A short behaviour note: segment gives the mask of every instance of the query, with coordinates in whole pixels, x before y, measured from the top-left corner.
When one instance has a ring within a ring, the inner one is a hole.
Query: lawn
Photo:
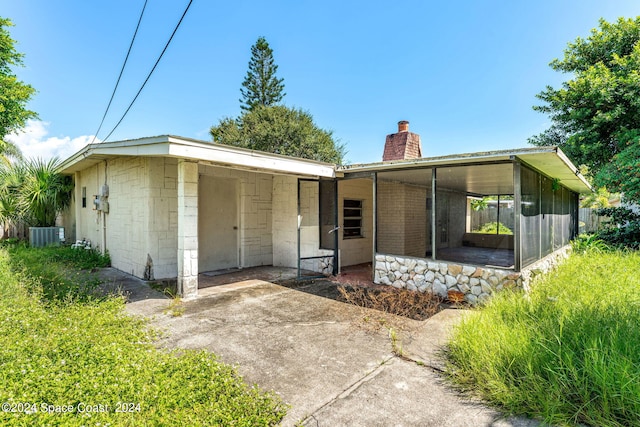
[[[458,386],[495,404],[510,413],[531,416],[555,425],[628,426],[640,424],[640,280],[639,274],[640,254],[633,252],[591,250],[581,254],[575,254],[555,271],[539,281],[529,295],[507,291],[495,298],[485,307],[468,316],[456,329],[448,351],[451,378]]]
[[[202,351],[186,351],[172,352],[160,350],[154,346],[155,335],[142,320],[132,318],[125,313],[123,299],[117,296],[95,297],[92,290],[98,283],[86,281],[88,274],[80,269],[109,262],[98,255],[64,248],[31,249],[19,245],[0,248],[0,396],[0,425],[128,426],[169,425],[269,426],[277,424],[285,414],[285,407],[276,396],[245,384],[232,367],[219,362],[213,354]]]

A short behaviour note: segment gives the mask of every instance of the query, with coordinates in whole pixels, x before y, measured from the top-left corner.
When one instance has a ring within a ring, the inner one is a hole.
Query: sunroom
[[[557,147],[543,147],[395,161],[343,167],[344,179],[368,179],[373,189],[373,206],[371,210],[373,275],[375,283],[423,291],[429,290],[444,297],[454,293],[472,303],[488,298],[492,293],[505,287],[526,286],[532,274],[545,271],[566,253],[569,243],[577,234],[578,194],[590,191],[588,183]]]

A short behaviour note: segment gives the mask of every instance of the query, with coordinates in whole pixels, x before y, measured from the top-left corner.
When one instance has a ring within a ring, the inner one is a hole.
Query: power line
[[[191,5],[194,0],[190,0],[177,24],[172,33],[164,48],[155,63],[153,67],[147,76],[142,85],[120,119],[106,137],[103,141],[106,141],[121,123],[135,102],[145,86],[167,49]]]
[[[101,129],[111,104],[113,100],[124,70],[126,65],[140,25],[148,0],[145,0],[137,25],[135,30],[127,53],[112,93],[110,99],[106,108],[99,126],[92,139],[91,144],[96,140],[97,136]]]

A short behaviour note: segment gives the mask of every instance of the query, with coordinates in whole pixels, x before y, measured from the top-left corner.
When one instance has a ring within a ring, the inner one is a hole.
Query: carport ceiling
[[[513,194],[513,167],[511,163],[505,164],[477,165],[468,166],[442,167],[437,168],[437,187],[459,192],[483,195]],[[402,170],[378,172],[378,180],[401,182],[408,184],[431,187],[431,169],[413,169],[411,170]]]

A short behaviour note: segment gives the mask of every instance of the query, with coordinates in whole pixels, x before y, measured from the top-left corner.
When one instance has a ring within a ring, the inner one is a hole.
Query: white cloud
[[[68,136],[62,137],[47,137],[49,122],[34,120],[29,120],[25,128],[15,133],[6,136],[6,139],[16,144],[21,150],[25,158],[42,158],[46,160],[56,156],[63,160],[76,152],[92,141],[93,137],[85,135],[73,138]],[[101,142],[98,138],[95,142]]]

